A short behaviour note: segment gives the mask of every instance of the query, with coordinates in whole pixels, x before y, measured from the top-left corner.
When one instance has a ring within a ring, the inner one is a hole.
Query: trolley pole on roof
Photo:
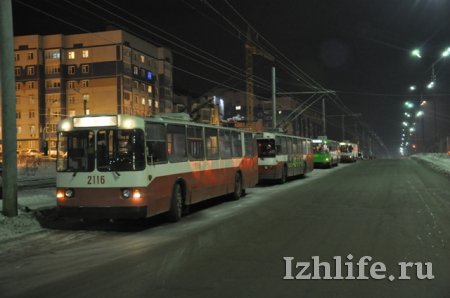
[[[18,212],[17,195],[17,160],[16,151],[17,147],[16,124],[16,106],[15,81],[14,70],[15,66],[14,61],[14,43],[12,19],[12,7],[11,0],[0,0],[0,80],[1,98],[2,120],[3,173],[2,177],[3,187],[3,215],[10,217],[17,216]]]

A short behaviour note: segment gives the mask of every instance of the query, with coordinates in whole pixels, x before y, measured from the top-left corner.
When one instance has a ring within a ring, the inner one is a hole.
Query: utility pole
[[[275,67],[272,67],[272,128],[275,129],[276,129],[277,124],[276,123],[276,76]]]
[[[11,0],[0,0],[0,80],[2,116],[2,132],[3,154],[3,215],[10,217],[17,216],[18,212],[17,195],[17,160],[16,151],[17,147],[16,124],[15,76],[14,71],[15,66],[14,61],[14,44]]]
[[[247,40],[245,43],[245,57],[246,85],[246,110],[246,121],[249,126],[251,126],[254,120],[254,105],[255,99],[254,90],[254,86],[253,63],[253,56],[258,55],[270,61],[274,62],[274,57],[269,53],[259,47],[253,42],[251,32],[249,27],[247,30]]]
[[[323,121],[322,134],[324,136],[326,136],[326,121],[325,104],[325,97],[323,97],[322,100],[322,123]]]

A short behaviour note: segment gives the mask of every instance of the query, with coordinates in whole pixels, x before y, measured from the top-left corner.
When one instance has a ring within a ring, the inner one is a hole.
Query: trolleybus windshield
[[[257,139],[258,149],[258,156],[261,157],[276,157],[275,142],[273,139],[259,139],[258,141]]]
[[[102,172],[133,171],[143,170],[145,167],[145,153],[144,134],[142,130],[136,129],[105,129],[97,131],[95,139],[95,133],[89,130],[83,131],[60,132],[58,136],[58,150],[57,171],[62,172],[90,172],[94,170],[95,166],[95,160],[97,160],[97,170]]]

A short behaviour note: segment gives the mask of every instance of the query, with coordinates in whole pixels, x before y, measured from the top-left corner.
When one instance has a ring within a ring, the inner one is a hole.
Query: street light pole
[[[14,66],[15,68],[14,55],[14,43],[12,13],[12,5],[10,0],[0,0],[0,78],[1,100],[2,115],[3,167],[3,207],[2,211],[4,215],[10,217],[17,216],[18,212],[17,191],[17,154],[16,156],[17,143],[15,85]]]

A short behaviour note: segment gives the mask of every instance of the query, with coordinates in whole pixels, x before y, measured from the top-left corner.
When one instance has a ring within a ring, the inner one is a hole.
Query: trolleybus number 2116
[[[150,117],[146,118],[126,115],[91,115],[64,119],[58,124],[57,167],[57,208],[61,215],[66,216],[105,218],[143,218],[166,212],[170,220],[175,221],[180,219],[187,206],[210,198],[227,194],[237,199],[245,193],[245,188],[252,187],[257,183],[258,175],[257,152],[253,133],[235,129],[195,123],[182,119],[176,119],[165,117]]]

